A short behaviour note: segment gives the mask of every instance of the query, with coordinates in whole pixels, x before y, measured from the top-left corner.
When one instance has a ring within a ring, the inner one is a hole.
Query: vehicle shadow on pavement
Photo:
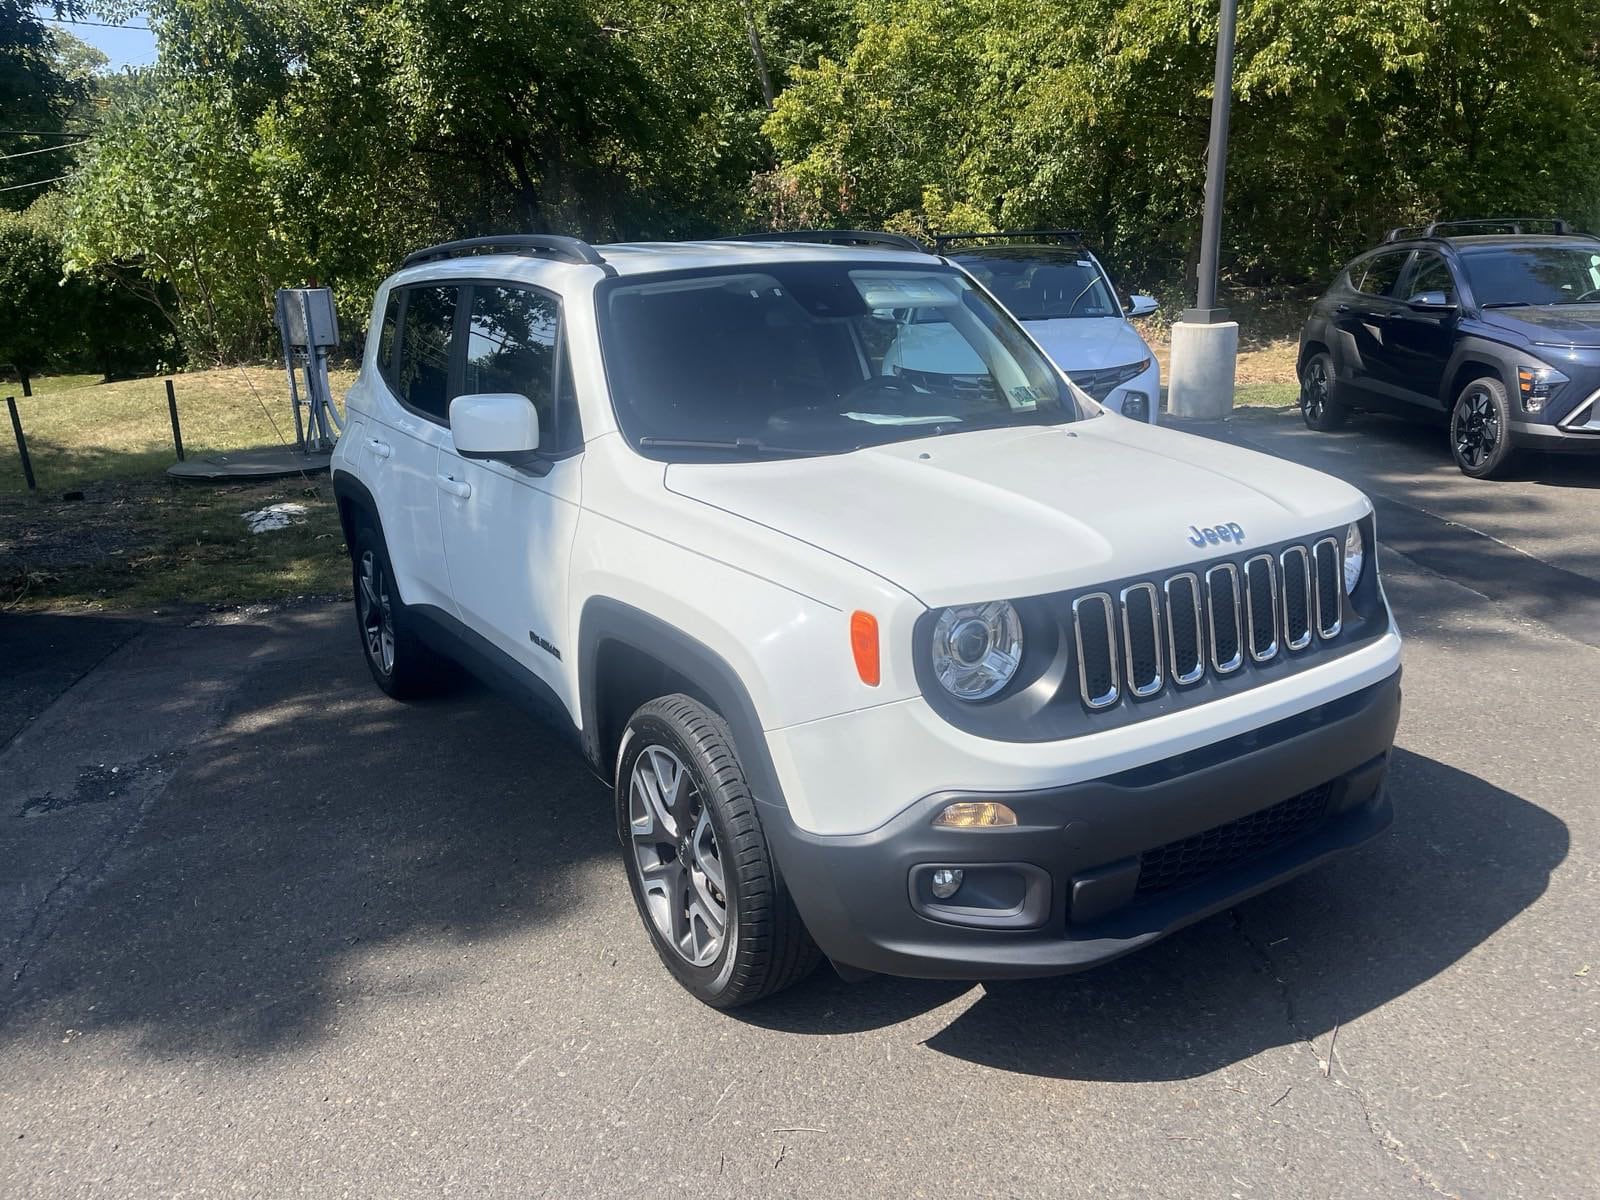
[[[1348,856],[1135,954],[1082,975],[993,986],[925,1044],[952,1057],[1016,1072],[1066,1079],[1131,1082],[1183,1079],[1203,1075],[1283,1044],[1317,1038],[1430,980],[1482,944],[1537,899],[1569,849],[1568,827],[1550,813],[1464,771],[1398,748],[1390,777],[1398,815],[1392,830]],[[755,1024],[804,1033],[835,1034],[891,1023],[944,1004],[964,987],[888,980],[849,985],[828,972],[791,996],[740,1014]]]
[[[240,682],[220,727],[180,752],[184,763],[129,839],[106,862],[18,980],[0,989],[0,1045],[38,1033],[131,1031],[147,1053],[265,1054],[326,1037],[340,1022],[340,1006],[393,994],[423,997],[447,992],[481,955],[515,953],[519,934],[577,908],[586,889],[579,875],[596,859],[616,856],[616,837],[605,792],[566,745],[514,707],[472,683],[436,701],[399,705],[378,694],[354,650],[331,657],[317,643],[297,658],[261,662]],[[337,646],[346,650],[345,624],[339,622]]]

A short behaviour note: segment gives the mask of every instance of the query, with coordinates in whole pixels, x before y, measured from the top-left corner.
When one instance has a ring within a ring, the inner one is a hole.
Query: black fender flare
[[[659,664],[697,688],[730,726],[746,776],[759,802],[785,805],[762,725],[746,685],[723,657],[689,634],[642,610],[608,597],[591,597],[581,610],[578,641],[579,690],[584,752],[603,779],[611,780],[614,763],[602,760],[599,664],[606,643],[618,643]]]
[[[1461,336],[1454,347],[1441,375],[1441,393],[1438,398],[1440,410],[1450,413],[1462,385],[1463,369],[1467,364],[1478,362],[1492,367],[1510,397],[1515,398],[1517,393],[1516,358],[1519,352],[1516,348],[1476,335]],[[1533,357],[1532,351],[1522,351],[1523,357]]]
[[[344,470],[335,469],[331,474],[336,506],[346,547],[353,546],[354,530],[352,509],[359,509],[369,517],[381,536],[382,532],[377,501],[368,488],[353,474]]]

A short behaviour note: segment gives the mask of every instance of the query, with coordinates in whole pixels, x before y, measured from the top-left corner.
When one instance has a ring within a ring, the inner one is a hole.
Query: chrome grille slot
[[[1166,628],[1172,678],[1179,686],[1198,682],[1205,674],[1205,640],[1202,604],[1198,577],[1189,571],[1168,578],[1164,583]]]
[[[1214,672],[1225,675],[1239,669],[1243,662],[1243,637],[1240,620],[1240,592],[1238,568],[1229,562],[1210,568],[1205,575],[1208,599],[1211,661]]]
[[[1142,698],[1157,694],[1164,685],[1163,655],[1158,594],[1154,584],[1142,582],[1125,588],[1120,592],[1121,619],[1124,653],[1125,677],[1132,696]]]
[[[1102,592],[1081,596],[1073,602],[1072,609],[1081,698],[1089,709],[1101,709],[1115,704],[1120,697],[1115,620],[1111,595]]]
[[[1287,548],[1280,555],[1283,640],[1290,651],[1301,651],[1312,643],[1311,585],[1312,581],[1310,558],[1304,546],[1295,545]]]
[[[1245,608],[1251,658],[1257,662],[1268,662],[1277,654],[1279,646],[1277,626],[1278,588],[1273,558],[1269,555],[1258,555],[1245,562]]]
[[[1318,635],[1324,639],[1332,639],[1340,633],[1342,626],[1342,598],[1340,593],[1342,565],[1339,543],[1335,538],[1330,537],[1317,542],[1313,549],[1315,568],[1315,621]]]

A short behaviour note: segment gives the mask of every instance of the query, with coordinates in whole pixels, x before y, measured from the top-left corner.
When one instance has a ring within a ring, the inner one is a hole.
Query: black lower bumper
[[[1538,422],[1512,420],[1509,432],[1512,444],[1519,448],[1553,453],[1590,454],[1600,455],[1600,430],[1585,429],[1571,430],[1555,425]]]
[[[980,980],[1048,975],[1080,970],[1122,955],[1292,877],[1376,835],[1393,819],[1384,779],[1401,706],[1399,672],[1384,682],[1245,735],[1110,777],[1029,793],[949,793],[927,798],[879,829],[857,836],[818,836],[797,829],[781,804],[762,803],[763,826],[802,916],[825,954],[843,966],[901,976]],[[1017,812],[1018,826],[964,830],[935,828],[931,819],[952,801],[1001,800]],[[935,867],[960,867],[975,899],[932,900],[927,880]]]

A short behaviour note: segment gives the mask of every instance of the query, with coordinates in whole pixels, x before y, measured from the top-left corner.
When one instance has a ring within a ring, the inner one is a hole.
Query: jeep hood
[[[1104,415],[1067,425],[984,431],[927,438],[818,458],[727,464],[671,464],[664,473],[667,489],[816,546],[892,581],[929,606],[1034,595],[1153,573],[1238,550],[1231,544],[1192,545],[1195,527],[1239,526],[1244,550],[1334,527],[1364,515],[1371,507],[1359,491],[1332,477],[1276,458],[1160,427]]]

